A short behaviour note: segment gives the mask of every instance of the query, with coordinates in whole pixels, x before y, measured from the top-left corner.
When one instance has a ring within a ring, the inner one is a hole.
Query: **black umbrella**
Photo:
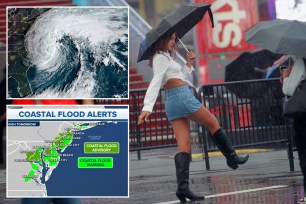
[[[145,38],[140,45],[137,62],[148,59],[149,50],[154,43],[169,30],[173,29],[179,39],[182,37],[198,23],[203,17],[208,10],[212,26],[214,26],[212,13],[210,8],[211,4],[192,4],[190,5],[184,5],[180,7],[163,18],[162,19],[157,26],[153,28],[147,33]]]
[[[251,52],[245,52],[240,55],[240,56],[230,63],[225,67],[225,79],[224,79],[226,82],[231,81],[238,81],[256,79],[260,79],[265,77],[265,69],[272,65],[275,61],[281,57],[283,55],[277,54],[275,54],[267,50],[259,50],[261,51]]]
[[[294,20],[277,19],[275,20],[267,21],[263,21],[259,22],[252,27],[246,31],[246,41],[260,46],[271,51],[275,53],[283,54],[287,54],[294,55],[306,58],[306,22],[302,22]]]
[[[274,62],[283,55],[273,53],[267,50],[261,50],[256,52],[250,53],[252,52],[244,52],[237,58],[225,67],[225,75],[224,82],[240,81],[256,79],[261,79],[265,78],[266,71],[265,71],[267,67],[271,66]],[[239,84],[232,84],[228,86],[229,90],[234,93],[241,98],[254,98],[261,97],[264,92],[265,87],[261,86],[255,86],[249,83],[241,83]]]

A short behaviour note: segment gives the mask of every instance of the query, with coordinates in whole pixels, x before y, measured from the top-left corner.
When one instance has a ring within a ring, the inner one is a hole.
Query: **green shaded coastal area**
[[[73,135],[71,131],[71,129],[67,129],[67,133],[66,134],[62,133],[58,134],[60,135],[58,136],[53,140],[57,141],[51,144],[51,145],[53,149],[57,149],[56,148],[62,152],[64,151],[69,144],[71,144],[71,143],[73,139]],[[57,152],[56,150],[55,152]]]
[[[65,149],[72,143],[73,139],[73,135],[72,130],[68,128],[65,133],[59,133],[50,144],[50,146],[46,148],[37,148],[35,151],[26,153],[26,160],[30,162],[31,168],[27,175],[24,179],[24,182],[28,182],[32,179],[34,179],[36,175],[40,176],[41,172],[41,170],[43,167],[43,163],[49,168],[57,166],[60,160],[60,157],[59,152],[64,152]],[[81,126],[77,125],[72,129],[77,130],[81,130]]]
[[[87,125],[75,125],[75,128],[82,130],[86,130],[87,129],[91,127]]]

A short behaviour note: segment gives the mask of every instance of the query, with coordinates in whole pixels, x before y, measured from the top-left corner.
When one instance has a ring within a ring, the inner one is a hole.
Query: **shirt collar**
[[[170,53],[168,52],[163,51],[159,51],[160,54],[164,54],[165,55],[170,56]]]

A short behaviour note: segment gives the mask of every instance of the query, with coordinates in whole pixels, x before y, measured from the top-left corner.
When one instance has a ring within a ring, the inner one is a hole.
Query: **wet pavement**
[[[206,200],[195,202],[206,204],[296,204],[303,195],[302,175],[298,165],[298,159],[295,151],[295,172],[290,172],[289,167],[289,163],[286,150],[273,150],[266,152],[250,154],[250,158],[248,163],[237,170],[231,170],[226,166],[224,157],[210,157],[211,170],[206,172],[205,167],[204,160],[200,158],[194,159],[191,163],[190,188],[196,193],[205,195]],[[176,183],[175,170],[173,158],[176,152],[176,148],[169,148],[165,149],[142,151],[142,160],[137,160],[137,152],[130,152],[130,198],[86,198],[82,199],[84,204],[113,203],[119,204],[132,203],[155,204],[166,204],[179,203],[175,195]],[[20,199],[5,199],[5,171],[3,168],[0,172],[0,203],[7,204],[12,204],[19,203]]]

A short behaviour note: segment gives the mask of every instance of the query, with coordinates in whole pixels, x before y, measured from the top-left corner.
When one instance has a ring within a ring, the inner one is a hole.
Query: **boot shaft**
[[[204,196],[200,196],[193,193],[189,188],[189,170],[191,158],[190,154],[186,152],[181,152],[177,154],[176,154],[174,158],[176,169],[177,182],[178,186],[177,188],[176,195],[179,199],[182,202],[186,202],[186,198],[187,198],[193,202],[195,201],[204,200]]]
[[[221,128],[215,132],[212,137],[213,141],[215,144],[226,158],[227,162],[227,165],[234,170],[238,168],[238,164],[239,165],[246,163],[249,157],[247,154],[245,157],[241,157],[236,154],[235,150],[232,145],[225,131]]]
[[[186,185],[186,183],[188,187],[189,174],[190,158],[190,154],[186,152],[179,152],[181,153],[177,153],[174,158],[176,169],[176,173],[178,186]]]
[[[231,156],[236,156],[236,153],[233,147],[232,148],[232,144],[227,135],[224,129],[220,128],[212,135],[212,138],[214,143],[226,158],[233,157]]]

